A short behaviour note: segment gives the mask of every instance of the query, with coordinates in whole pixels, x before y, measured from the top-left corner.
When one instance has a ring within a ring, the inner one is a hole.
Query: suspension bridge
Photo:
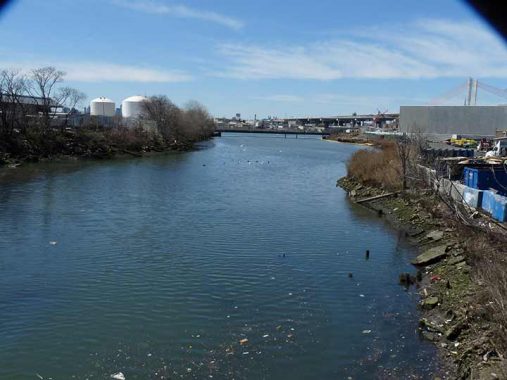
[[[468,106],[473,106],[477,105],[478,95],[478,91],[482,90],[488,93],[507,100],[507,89],[502,89],[473,78],[468,78],[467,80],[450,89],[440,96],[431,100],[427,105],[444,105],[449,101],[459,97],[463,97],[464,101],[463,105]]]

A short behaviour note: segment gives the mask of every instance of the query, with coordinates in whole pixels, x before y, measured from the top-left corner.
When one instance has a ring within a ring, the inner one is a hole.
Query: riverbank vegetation
[[[87,96],[78,90],[63,85],[65,73],[53,67],[43,67],[27,73],[16,70],[0,70],[0,164],[17,164],[23,161],[34,161],[69,156],[81,158],[107,158],[123,153],[137,155],[151,151],[178,150],[188,150],[197,142],[210,138],[213,134],[215,127],[213,119],[204,106],[196,102],[190,102],[185,108],[179,108],[163,95],[149,98],[144,105],[144,111],[141,116],[133,120],[127,120],[117,116],[107,119],[80,113],[77,108]]]
[[[390,140],[382,140],[376,145],[381,149],[362,149],[355,152],[348,162],[347,167],[348,176],[353,178],[366,185],[374,186],[384,188],[390,190],[396,190],[400,189],[402,184],[401,177],[401,161],[397,151],[397,147],[395,142]]]
[[[507,308],[507,258],[504,253],[507,242],[507,229],[474,210],[461,208],[447,196],[430,185],[420,170],[422,165],[431,170],[434,163],[425,161],[422,155],[421,143],[417,139],[380,142],[380,149],[358,150],[351,158],[347,167],[347,176],[337,183],[346,190],[353,199],[383,215],[405,232],[411,242],[418,246],[423,255],[437,253],[438,257],[419,266],[418,275],[403,284],[416,283],[420,290],[422,314],[420,328],[421,336],[435,343],[442,353],[445,378],[474,379],[507,378]]]

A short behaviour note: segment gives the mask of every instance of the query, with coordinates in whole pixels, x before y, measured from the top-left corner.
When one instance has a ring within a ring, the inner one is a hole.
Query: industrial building
[[[399,128],[401,132],[410,133],[423,133],[436,139],[446,139],[456,135],[485,138],[495,137],[498,131],[507,131],[507,105],[477,106],[478,89],[503,98],[507,98],[507,92],[478,80],[471,78],[455,87],[444,96],[431,103],[436,104],[453,96],[465,93],[464,105],[456,106],[435,105],[423,106],[400,106]]]
[[[23,112],[28,116],[37,116],[44,112],[52,112],[50,113],[62,112],[62,106],[57,103],[52,99],[33,96],[21,95],[14,97],[7,94],[1,93],[0,96],[0,108],[3,110],[8,110],[12,109],[16,107],[22,108]]]
[[[400,106],[400,131],[407,133],[423,133],[431,137],[445,139],[450,137],[455,134],[478,137],[495,137],[498,131],[507,130],[507,106],[499,105],[501,106]]]

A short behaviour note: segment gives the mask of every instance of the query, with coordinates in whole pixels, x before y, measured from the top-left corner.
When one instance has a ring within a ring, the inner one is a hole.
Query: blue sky
[[[428,104],[472,76],[500,88],[507,88],[507,51],[502,40],[462,2],[451,0],[357,0],[353,2],[336,0],[254,0],[20,0],[12,2],[0,17],[0,67],[27,69],[51,64],[67,72],[66,83],[85,92],[89,99],[105,95],[119,103],[124,98],[135,94],[148,95],[165,94],[180,106],[193,99],[200,101],[216,116],[231,116],[239,111],[244,117],[337,115],[355,112],[398,111],[400,105]],[[507,100],[479,91],[479,104],[507,103]],[[463,104],[463,92],[449,100],[440,100],[440,104]]]

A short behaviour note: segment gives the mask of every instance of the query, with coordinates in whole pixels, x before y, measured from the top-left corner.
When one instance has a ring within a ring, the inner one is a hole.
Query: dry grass
[[[474,265],[476,280],[480,285],[480,291],[477,297],[478,303],[484,305],[483,316],[496,326],[493,330],[498,331],[495,335],[497,347],[503,354],[507,354],[507,253],[505,248],[507,245],[505,238],[480,232],[473,232],[467,240],[466,245]]]
[[[353,154],[347,165],[348,176],[353,178],[366,185],[381,187],[390,190],[396,190],[400,189],[402,185],[401,166],[401,162],[397,151],[396,142],[385,140],[379,142],[380,149],[364,150],[360,150]]]
[[[507,236],[502,233],[488,232],[467,226],[458,221],[449,209],[442,204],[431,204],[431,198],[422,198],[421,202],[426,210],[431,210],[433,215],[446,222],[446,227],[455,227],[458,236],[464,237],[462,242],[471,265],[473,278],[478,290],[472,294],[474,304],[478,310],[477,319],[485,321],[492,326],[490,330],[495,332],[492,338],[496,348],[501,355],[507,356]]]

